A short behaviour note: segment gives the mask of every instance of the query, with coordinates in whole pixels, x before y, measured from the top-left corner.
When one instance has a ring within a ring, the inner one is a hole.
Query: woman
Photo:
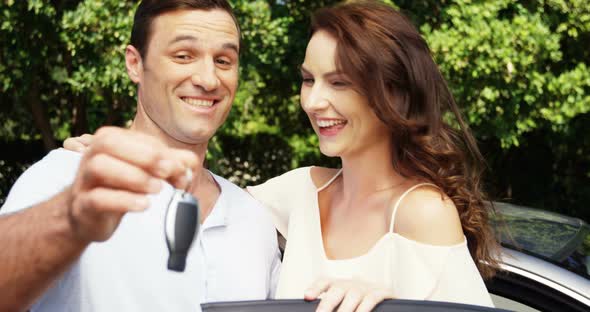
[[[337,307],[345,311],[366,311],[385,298],[420,299],[458,302],[492,306],[482,278],[492,277],[496,264],[496,243],[487,223],[487,212],[480,186],[480,166],[482,158],[472,137],[463,122],[448,87],[431,56],[426,42],[404,16],[387,5],[372,1],[346,3],[316,11],[312,21],[311,37],[302,66],[301,104],[318,136],[321,153],[342,159],[342,169],[311,167],[296,169],[246,190],[269,208],[278,231],[287,241],[277,294],[278,298],[323,298],[317,310],[331,310]],[[455,130],[443,121],[443,115],[448,110],[462,130]],[[82,141],[66,141],[66,148],[76,149]]]

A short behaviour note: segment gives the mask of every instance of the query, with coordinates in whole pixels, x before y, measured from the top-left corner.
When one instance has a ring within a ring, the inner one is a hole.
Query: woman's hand
[[[358,312],[371,311],[377,304],[386,299],[393,299],[392,290],[386,287],[351,279],[318,279],[311,287],[306,290],[304,298],[308,300],[322,299],[321,300],[316,311],[319,312],[333,311],[344,312],[354,311]]]
[[[82,136],[76,137],[71,137],[66,139],[63,143],[63,147],[68,150],[79,152],[83,152],[89,147],[93,140],[94,136],[90,134],[83,134]]]

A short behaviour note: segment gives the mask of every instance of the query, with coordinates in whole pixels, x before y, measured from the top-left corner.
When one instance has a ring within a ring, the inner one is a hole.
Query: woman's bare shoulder
[[[453,245],[464,241],[464,237],[458,212],[456,207],[452,200],[437,188],[433,186],[421,186],[408,193],[399,205],[396,213],[394,230],[399,234],[410,239],[423,243],[435,245]]]

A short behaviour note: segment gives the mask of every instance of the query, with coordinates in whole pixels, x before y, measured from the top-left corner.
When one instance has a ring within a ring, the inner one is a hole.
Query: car
[[[314,312],[317,307],[318,301],[307,302],[302,299],[291,299],[287,300],[271,300],[253,301],[231,302],[205,303],[201,305],[203,312]],[[385,300],[375,307],[374,312],[386,312],[390,311],[395,312],[488,312],[508,311],[508,310],[454,303],[418,300]]]
[[[485,282],[496,308],[491,308],[454,303],[416,300],[387,300],[378,305],[374,311],[394,311],[398,312],[413,311],[515,311],[523,312],[538,311],[590,311],[590,227],[583,220],[533,208],[498,202],[493,202],[495,212],[491,217],[491,224],[497,234],[502,247],[501,271],[492,279]],[[301,300],[266,300],[258,301],[208,303],[202,305],[203,312],[224,312],[277,311],[308,312],[315,311],[318,301],[308,302]]]
[[[486,283],[496,306],[517,311],[590,311],[590,226],[583,220],[533,208],[506,203],[494,202],[496,213],[490,219],[503,247],[502,271],[493,279]]]

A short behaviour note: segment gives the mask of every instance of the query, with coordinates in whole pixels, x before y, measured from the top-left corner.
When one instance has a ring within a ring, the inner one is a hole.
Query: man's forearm
[[[0,311],[18,311],[25,310],[77,259],[88,243],[78,240],[72,230],[68,215],[68,207],[69,189],[47,201],[17,213],[6,215],[0,217],[0,282],[0,292],[3,298],[0,302]]]

